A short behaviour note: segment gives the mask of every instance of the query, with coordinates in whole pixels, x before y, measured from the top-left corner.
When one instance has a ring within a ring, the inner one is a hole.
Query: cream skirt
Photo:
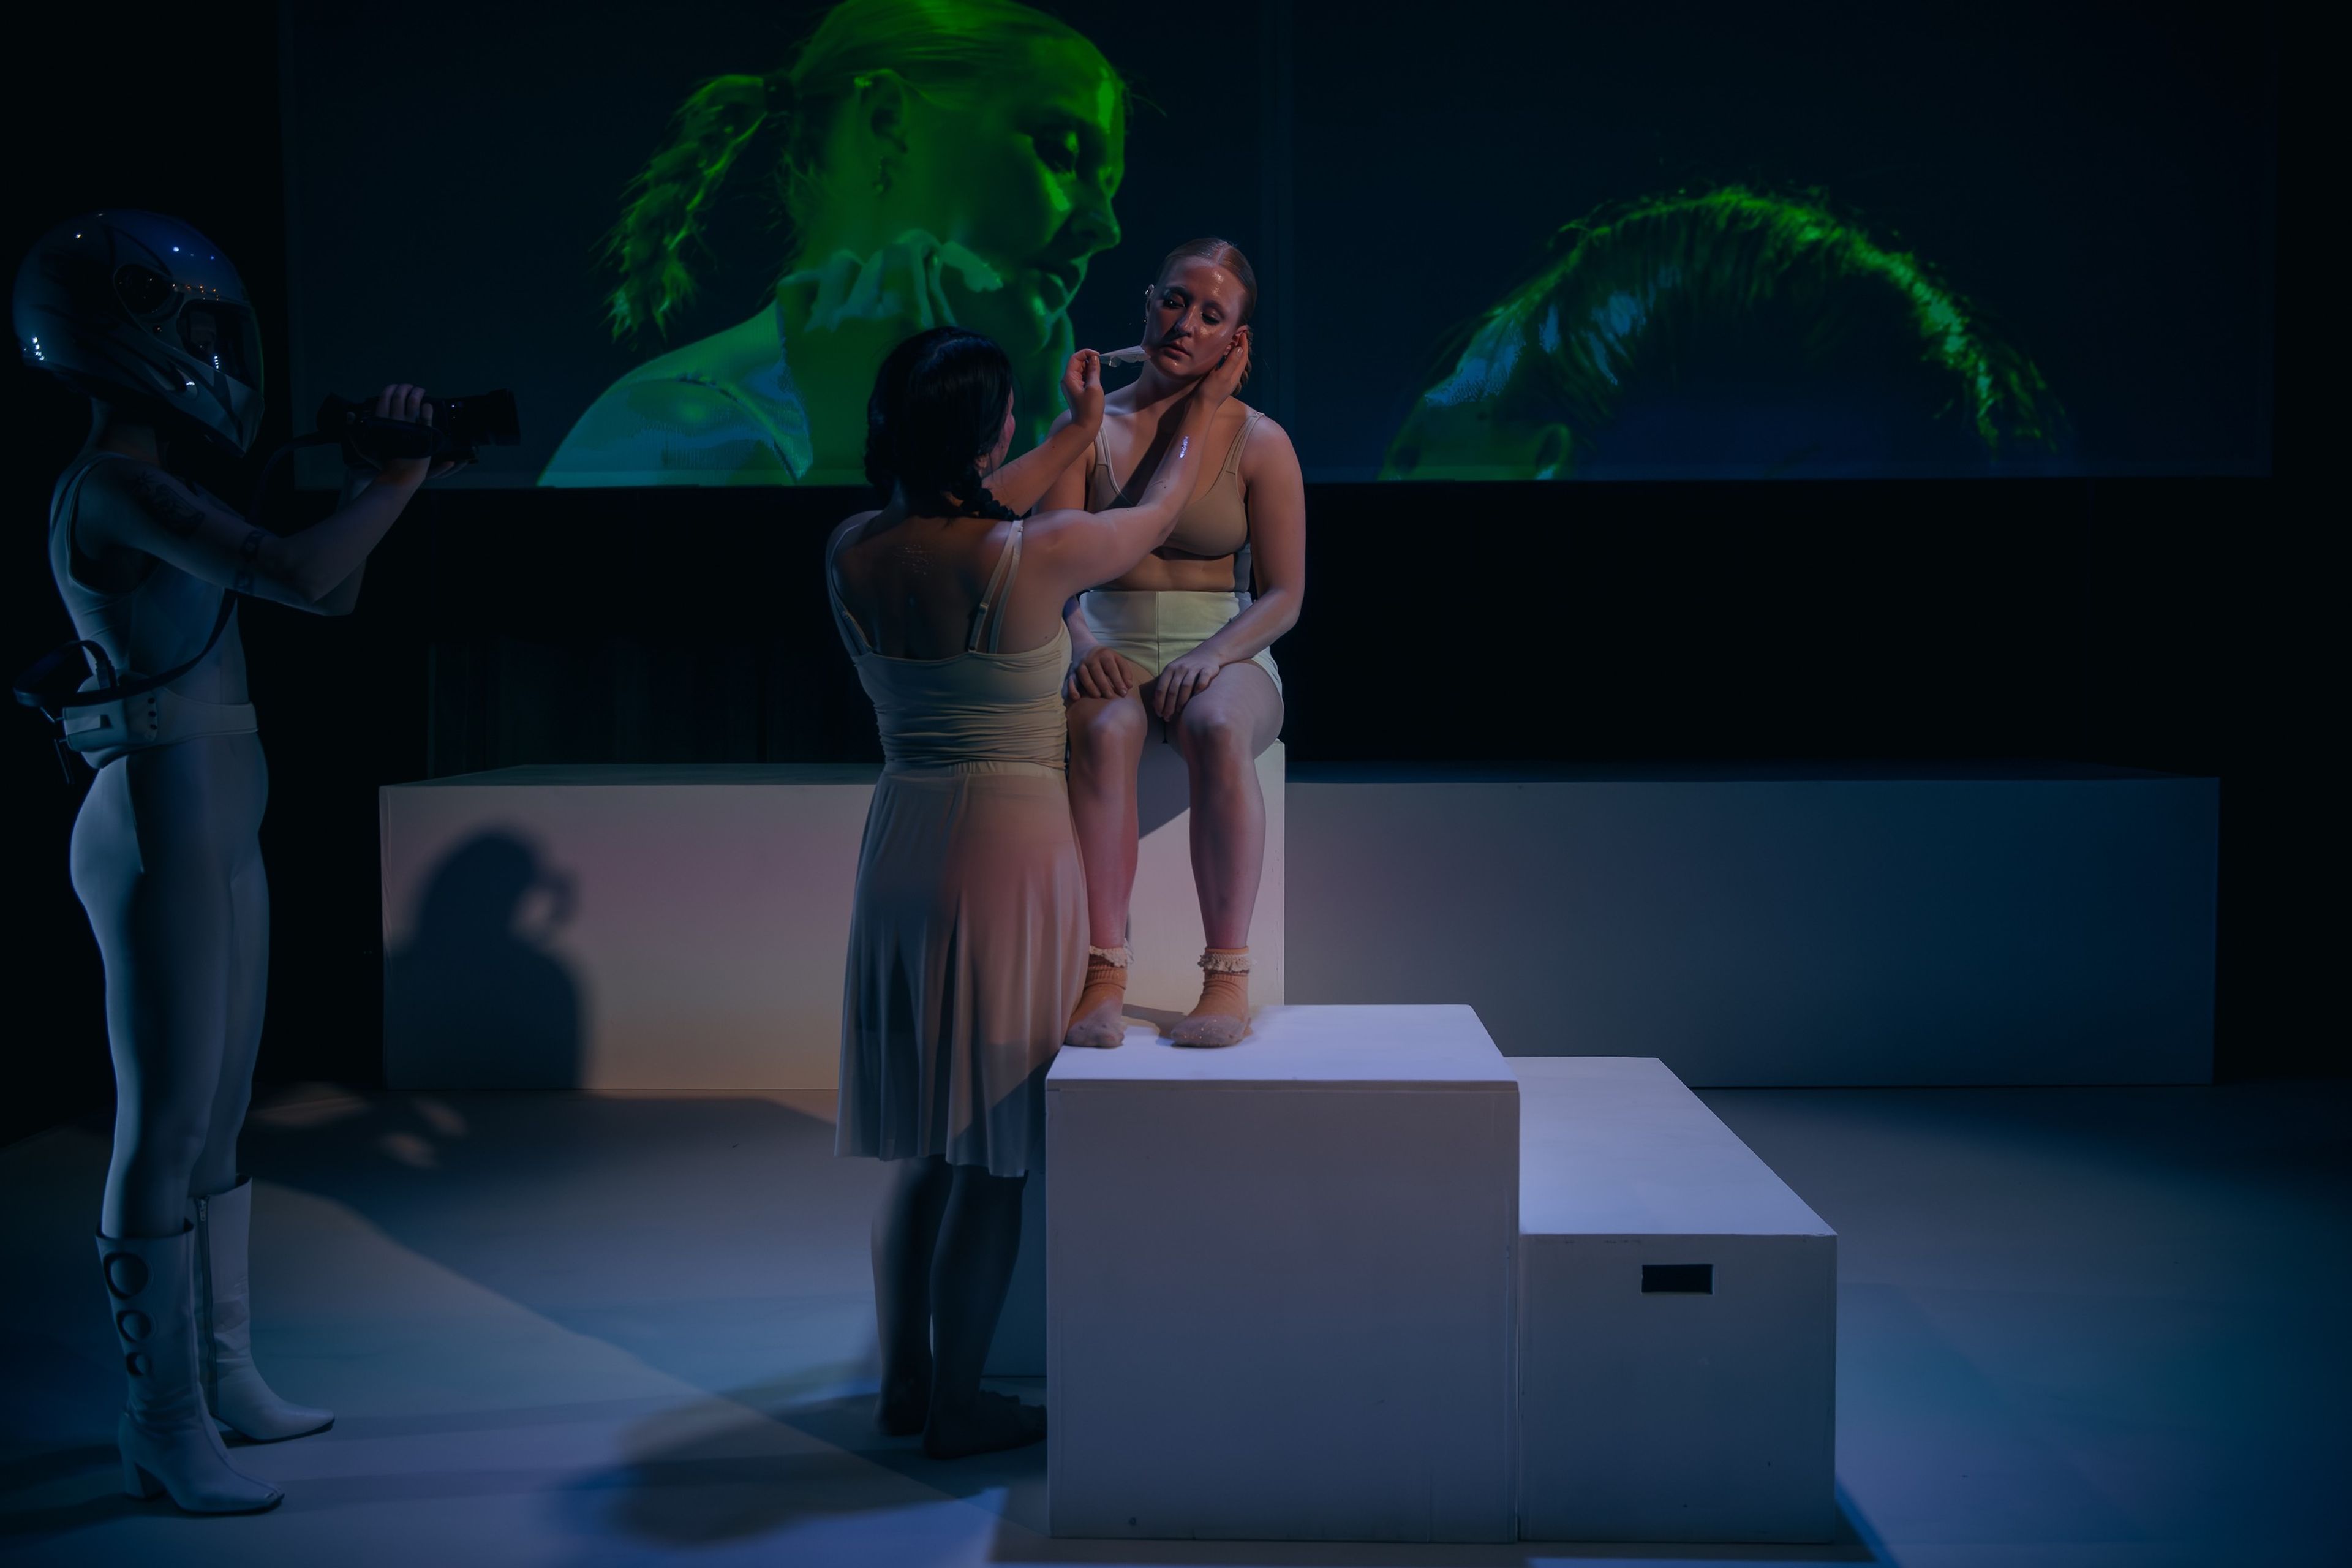
[[[865,831],[854,905],[845,999],[835,1152],[893,1160],[930,1154],[1009,1177],[1038,1170],[1044,1150],[1044,1080],[1082,990],[1087,957],[1087,894],[1062,773],[1020,762],[976,762],[942,767],[887,769],[875,790]]]

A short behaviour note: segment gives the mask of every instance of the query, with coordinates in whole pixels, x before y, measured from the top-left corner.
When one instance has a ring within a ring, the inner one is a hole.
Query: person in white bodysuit
[[[92,433],[54,491],[48,539],[52,574],[80,637],[98,647],[125,680],[195,662],[165,686],[135,700],[121,746],[68,740],[97,770],[72,831],[70,874],[100,949],[118,1109],[97,1247],[130,1390],[117,1429],[127,1491],[207,1514],[273,1508],[282,1494],[231,1464],[215,1422],[261,1443],[325,1429],[332,1414],[280,1400],[251,1360],[246,1262],[251,1194],[236,1161],[263,1017],[269,905],[257,837],[268,777],[230,595],[336,616],[354,607],[365,561],[429,473],[425,459],[391,462],[353,479],[338,511],[302,533],[278,538],[166,468],[168,445],[205,436],[245,450],[259,428],[261,374],[250,303],[233,267],[194,228],[152,214],[115,211],[75,219],[47,235],[19,268],[15,324],[27,363],[54,371],[92,398]],[[421,390],[395,384],[375,401],[379,417],[429,421]]]

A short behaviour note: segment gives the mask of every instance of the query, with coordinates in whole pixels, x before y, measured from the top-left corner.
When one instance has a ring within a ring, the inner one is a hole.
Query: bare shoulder
[[[772,371],[785,353],[772,310],[763,310],[745,321],[651,358],[625,374],[615,384],[678,382],[728,386]]]
[[[868,522],[880,514],[880,509],[870,509],[851,515],[836,527],[828,537],[826,547],[828,558]]]
[[[1255,423],[1250,427],[1246,446],[1243,448],[1241,470],[1244,481],[1298,475],[1299,464],[1293,443],[1286,429],[1276,419],[1255,409],[1245,409],[1245,414],[1256,414]]]

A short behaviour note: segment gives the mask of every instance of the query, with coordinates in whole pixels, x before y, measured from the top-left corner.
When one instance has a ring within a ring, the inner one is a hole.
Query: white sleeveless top
[[[62,474],[53,493],[47,542],[52,577],[79,637],[102,647],[123,680],[172,668],[198,654],[221,609],[223,589],[152,556],[145,572],[134,584],[121,590],[100,589],[85,581],[75,569],[91,559],[76,549],[76,522],[81,485],[99,462],[137,460],[103,452],[82,455]],[[246,700],[245,660],[236,618],[233,615],[220,639],[199,664],[163,690],[157,701],[163,709],[146,744],[166,744],[196,735],[251,732],[255,727],[253,710]],[[92,763],[100,765],[120,752],[91,752]]]

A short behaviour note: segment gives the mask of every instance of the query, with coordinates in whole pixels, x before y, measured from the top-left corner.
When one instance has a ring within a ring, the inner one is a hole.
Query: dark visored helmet
[[[263,374],[258,331],[251,300],[235,267],[207,237],[176,219],[147,212],[109,208],[58,225],[37,244],[16,271],[13,321],[24,361],[100,397],[125,395],[179,416],[241,453],[249,450],[259,431],[263,404]]]

